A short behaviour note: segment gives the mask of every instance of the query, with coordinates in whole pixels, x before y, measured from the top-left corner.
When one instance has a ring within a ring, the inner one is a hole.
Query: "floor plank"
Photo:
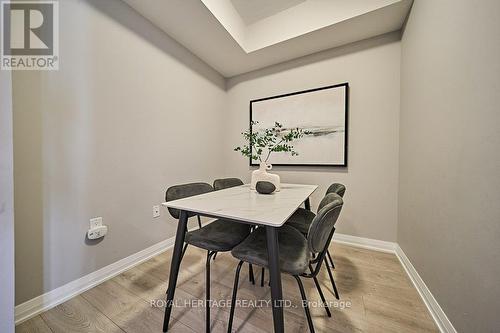
[[[84,298],[96,308],[108,317],[127,333],[132,333],[153,332],[162,327],[163,319],[163,312],[156,309],[138,296],[128,290],[112,279],[105,282],[83,293],[82,296]],[[177,321],[173,321],[170,330],[172,332],[182,332],[191,331],[188,327]]]
[[[314,323],[317,332],[349,333],[378,332],[439,332],[421,299],[395,255],[333,243],[331,250],[336,267],[333,272],[341,297],[341,302],[335,300],[327,272],[323,267],[318,276],[327,300],[331,302],[332,318],[327,317],[324,309],[319,304],[319,296],[311,279],[302,279],[309,300],[317,306],[310,308]],[[167,251],[87,291],[81,295],[18,326],[15,332],[118,332],[122,333],[149,332],[161,332],[168,277],[172,252]],[[176,305],[172,311],[171,332],[200,332],[205,330],[205,274],[206,252],[190,246],[182,262],[175,295]],[[268,286],[268,271],[266,270],[264,287],[260,287],[261,268],[254,267],[256,286],[249,282],[248,265],[244,264],[241,273],[237,299],[247,305],[236,307],[233,331],[241,333],[252,332],[272,332],[272,310],[267,304],[270,300],[270,290]],[[211,309],[211,332],[226,332],[230,308],[229,307],[237,262],[229,253],[219,253],[211,265],[211,290],[212,300],[218,302]],[[282,280],[284,298],[289,301],[284,311],[286,332],[299,333],[308,331],[305,315],[301,303],[300,295],[295,279],[283,273]]]
[[[77,296],[69,300],[42,314],[41,316],[53,332],[58,333],[74,333],[95,332],[104,333],[108,332],[115,333],[124,333],[121,329],[106,316],[91,305],[81,296]]]
[[[18,333],[50,333],[52,332],[49,327],[41,317],[42,316],[38,315],[28,320],[17,326],[16,325],[15,332]]]

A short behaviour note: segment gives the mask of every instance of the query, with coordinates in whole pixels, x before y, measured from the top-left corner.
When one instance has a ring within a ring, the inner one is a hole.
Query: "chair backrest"
[[[307,237],[309,250],[313,253],[318,253],[326,249],[329,244],[330,236],[334,232],[336,223],[343,205],[343,200],[337,193],[328,193],[322,200],[319,205],[318,212],[310,225]]]
[[[228,188],[242,185],[244,184],[242,180],[238,178],[224,178],[222,179],[216,179],[213,184],[213,186],[216,191],[219,190]]]
[[[165,199],[166,201],[170,201],[184,198],[201,194],[211,192],[215,189],[209,184],[201,182],[197,183],[191,183],[173,186],[168,188],[166,192]],[[180,212],[178,209],[168,208],[169,212],[171,216],[177,219],[179,218]],[[191,217],[197,215],[196,213],[188,213],[188,217]]]
[[[337,183],[332,183],[327,190],[325,195],[331,193],[335,193],[342,197],[344,196],[346,189],[346,188],[343,184]]]

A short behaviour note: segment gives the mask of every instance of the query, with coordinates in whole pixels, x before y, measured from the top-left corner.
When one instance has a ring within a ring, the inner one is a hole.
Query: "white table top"
[[[318,185],[281,184],[281,191],[268,195],[262,195],[253,190],[250,190],[250,184],[239,186],[163,203],[161,204],[167,207],[210,215],[216,217],[225,218],[258,224],[278,227],[283,225],[298,207],[317,189]]]

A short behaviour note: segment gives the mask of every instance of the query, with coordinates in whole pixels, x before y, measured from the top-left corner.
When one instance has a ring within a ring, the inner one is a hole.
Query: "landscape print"
[[[336,85],[287,94],[254,100],[250,102],[251,121],[259,122],[252,127],[252,131],[257,131],[273,126],[276,121],[283,125],[283,132],[287,132],[292,128],[297,128],[309,131],[309,134],[292,143],[299,155],[294,157],[286,153],[273,153],[268,162],[274,165],[338,166],[347,166],[347,119],[348,97],[348,83]],[[252,164],[258,164],[258,161],[252,161]]]

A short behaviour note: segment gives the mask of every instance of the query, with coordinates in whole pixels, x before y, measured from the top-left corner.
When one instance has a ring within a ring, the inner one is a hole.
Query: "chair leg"
[[[265,269],[266,268],[262,267],[261,276],[261,287],[265,286],[264,285]]]
[[[328,272],[330,280],[331,281],[335,296],[338,301],[339,299],[339,294],[334,280],[333,275],[329,266],[326,262],[325,260],[324,263]]]
[[[210,262],[212,258],[211,257],[217,252],[212,252],[208,251],[207,253],[206,268],[206,295],[205,300],[206,322],[206,332],[209,333],[210,331]]]
[[[302,282],[299,276],[294,276],[298,284],[300,291],[302,299],[305,312],[307,319],[310,332],[313,333],[315,332],[314,327],[309,309],[308,304],[307,298],[305,292]]]
[[[327,255],[330,262],[331,268],[335,269],[335,266],[333,260],[329,251],[328,249],[327,251]]]
[[[316,287],[324,306],[328,317],[331,317],[331,313],[328,305],[326,302],[325,298],[320,285],[318,281],[316,276],[313,276],[313,279]],[[309,268],[311,272],[312,275],[313,273],[313,269],[311,264],[309,264]]]
[[[228,333],[231,333],[232,329],[233,318],[234,316],[235,307],[237,292],[239,280],[239,276],[241,268],[244,262],[245,261],[240,261],[238,265],[236,270],[232,296],[230,314],[228,325]]]
[[[181,261],[187,249],[188,245],[188,243],[185,243],[181,256]]]
[[[249,264],[249,281],[254,285],[255,285],[255,281],[254,277],[253,268],[252,264]]]

